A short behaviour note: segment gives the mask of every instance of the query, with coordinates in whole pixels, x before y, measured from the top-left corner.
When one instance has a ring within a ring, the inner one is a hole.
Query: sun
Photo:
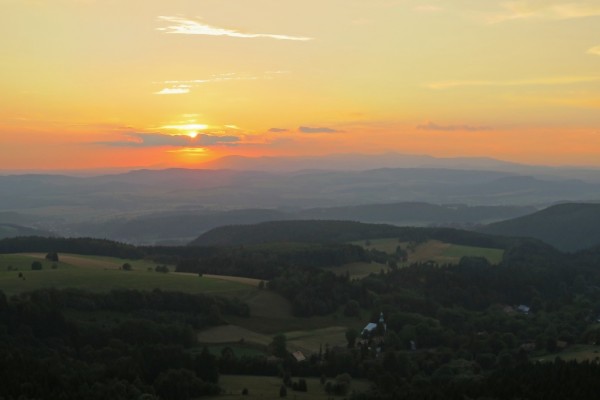
[[[197,137],[198,133],[197,131],[189,131],[191,132],[187,132],[187,136],[188,136],[193,139],[195,139]]]

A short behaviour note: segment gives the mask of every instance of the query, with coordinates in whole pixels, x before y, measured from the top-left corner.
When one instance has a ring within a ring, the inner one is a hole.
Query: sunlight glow
[[[163,129],[166,129],[182,131],[190,131],[203,130],[208,129],[209,126],[206,124],[183,124],[179,125],[168,125],[160,127]]]

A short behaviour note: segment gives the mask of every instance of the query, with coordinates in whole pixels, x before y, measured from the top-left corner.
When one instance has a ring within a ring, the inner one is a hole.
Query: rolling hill
[[[595,246],[600,244],[600,204],[569,203],[552,206],[532,214],[505,221],[489,224],[478,231],[492,234],[509,236],[530,237],[541,240],[563,251],[576,251]]]

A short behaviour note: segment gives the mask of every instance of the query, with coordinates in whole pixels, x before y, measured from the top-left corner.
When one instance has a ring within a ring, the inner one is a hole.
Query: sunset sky
[[[225,155],[284,156],[395,152],[443,157],[482,156],[533,164],[600,166],[600,0],[510,0],[168,0],[0,0],[0,171],[125,167],[202,167],[202,163]]]

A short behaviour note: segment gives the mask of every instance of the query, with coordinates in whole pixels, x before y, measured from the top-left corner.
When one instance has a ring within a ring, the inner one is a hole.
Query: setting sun
[[[0,37],[5,61],[0,79],[0,167],[7,169],[69,169],[101,167],[108,158],[126,166],[177,165],[168,154],[187,145],[190,140],[209,149],[215,158],[227,156],[313,156],[340,153],[381,153],[426,154],[438,157],[485,157],[530,164],[600,165],[600,38],[600,0],[492,1],[347,0],[287,2],[232,0],[227,2],[182,0],[176,3],[148,0],[142,8],[135,2],[93,1],[12,1],[0,2]]]

